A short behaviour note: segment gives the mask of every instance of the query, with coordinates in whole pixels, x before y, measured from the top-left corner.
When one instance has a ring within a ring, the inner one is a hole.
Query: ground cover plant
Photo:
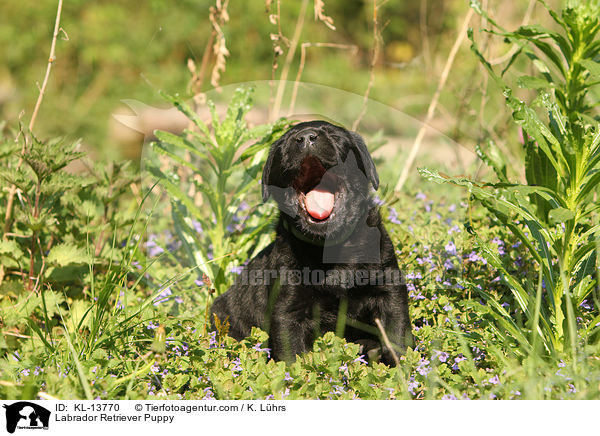
[[[146,171],[140,174],[128,165],[94,163],[82,154],[77,142],[40,139],[27,128],[2,126],[0,149],[0,213],[5,218],[0,243],[0,398],[127,399],[600,399],[600,360],[598,350],[598,315],[597,196],[600,147],[596,93],[600,20],[596,1],[558,11],[548,10],[557,30],[531,25],[507,31],[475,3],[471,6],[491,24],[487,34],[507,39],[518,48],[507,64],[534,71],[516,80],[525,91],[516,90],[509,73],[498,72],[482,53],[480,38],[486,33],[470,34],[474,52],[504,98],[518,128],[512,140],[524,149],[523,178],[492,141],[482,141],[478,154],[498,180],[491,182],[443,175],[433,169],[421,169],[421,174],[434,182],[380,195],[383,215],[407,281],[416,342],[392,369],[379,363],[368,364],[357,346],[329,333],[316,341],[313,350],[290,364],[271,360],[267,334],[256,328],[248,339],[238,342],[228,337],[225,330],[209,331],[206,316],[211,301],[231,284],[245,261],[270,241],[275,205],[261,204],[259,179],[266,148],[292,120],[284,119],[251,127],[246,118],[254,98],[250,87],[239,88],[226,110],[220,112],[212,105],[210,124],[203,121],[182,97],[162,95],[191,121],[183,134],[158,132],[145,159]],[[71,164],[83,161],[86,171],[74,171]]]

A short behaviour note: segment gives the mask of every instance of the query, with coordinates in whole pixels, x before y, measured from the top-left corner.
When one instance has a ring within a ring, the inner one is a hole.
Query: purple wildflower
[[[467,358],[461,353],[459,356],[454,359],[455,363],[452,367],[453,370],[459,370],[459,368],[458,364],[462,361],[466,360]]]
[[[161,303],[167,301],[169,296],[173,294],[169,286],[163,290],[154,300],[153,306],[157,306]]]
[[[216,348],[217,346],[216,333],[218,332],[214,331],[213,331],[208,333],[209,341],[209,349],[212,348]]]
[[[146,246],[148,250],[148,254],[150,257],[154,257],[164,252],[164,249],[161,247],[156,243],[157,235],[155,234],[150,234],[147,241]]]
[[[205,400],[214,400],[214,394],[211,389],[212,388],[208,387],[204,389],[204,394],[205,394],[203,398]]]
[[[389,221],[395,224],[402,224],[402,223],[399,219],[398,214],[395,208],[391,207],[389,210],[389,215],[388,217]]]
[[[262,348],[260,347],[262,343],[257,343],[256,345],[252,347],[255,350],[261,352],[266,352],[267,354],[267,358],[270,358],[270,348]]]
[[[457,253],[456,247],[453,241],[451,241],[446,244],[445,249],[446,253],[452,256],[456,255]]]
[[[449,353],[445,352],[437,352],[439,353],[437,356],[438,360],[443,363],[445,363],[449,357]]]
[[[446,259],[445,264],[444,262],[444,267],[446,270],[450,270],[455,268],[453,263],[451,259]]]
[[[233,377],[237,377],[239,376],[239,372],[241,372],[243,371],[243,367],[241,365],[241,361],[239,357],[235,359],[232,362],[234,365],[232,369],[231,368]]]
[[[364,355],[360,355],[352,362],[357,363],[361,363],[368,364],[368,362],[363,358],[365,357]]]
[[[243,270],[243,266],[233,266],[232,268],[231,266],[230,272],[238,275],[241,274],[242,270]]]
[[[455,232],[458,233],[462,232],[461,231],[461,229],[456,225],[454,225],[446,232],[450,235]]]
[[[424,358],[420,359],[419,364],[416,369],[417,372],[422,375],[425,376],[430,372],[431,368],[429,365],[430,361]]]
[[[408,391],[413,395],[415,395],[415,391],[418,387],[419,386],[419,382],[414,380],[414,378],[411,378],[407,386]]]
[[[503,241],[497,237],[494,237],[492,241],[492,243],[496,244],[498,247],[498,253],[501,255],[505,255],[506,253],[505,249],[505,245],[504,241]]]

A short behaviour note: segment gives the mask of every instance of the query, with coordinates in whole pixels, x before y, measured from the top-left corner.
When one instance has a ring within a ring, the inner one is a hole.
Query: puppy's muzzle
[[[297,142],[301,149],[310,147],[314,144],[318,137],[318,133],[316,130],[308,128],[310,129],[304,129],[297,133],[295,138]]]

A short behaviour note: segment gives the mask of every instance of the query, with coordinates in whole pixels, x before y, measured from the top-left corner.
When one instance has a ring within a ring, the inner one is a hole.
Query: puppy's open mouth
[[[299,201],[302,207],[310,216],[314,221],[325,221],[330,217],[333,211],[335,203],[335,195],[337,191],[337,177],[331,171],[327,171],[320,161],[315,156],[307,156],[302,163],[298,175],[294,181],[294,187],[298,193]]]

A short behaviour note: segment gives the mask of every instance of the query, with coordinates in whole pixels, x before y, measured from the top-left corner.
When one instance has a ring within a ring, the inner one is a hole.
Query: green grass
[[[315,342],[315,350],[290,365],[270,360],[264,346],[266,334],[257,330],[246,341],[238,342],[205,333],[204,316],[209,295],[207,286],[171,287],[173,293],[157,305],[153,304],[158,290],[139,280],[140,275],[127,259],[142,255],[129,243],[123,248],[124,260],[105,280],[96,279],[95,292],[99,300],[85,320],[73,316],[78,302],[91,303],[91,294],[70,301],[68,295],[54,310],[49,304],[60,299],[56,292],[46,291],[41,294],[47,305],[25,290],[8,292],[4,283],[1,304],[3,316],[3,332],[13,333],[3,336],[0,392],[3,398],[35,398],[39,390],[58,398],[217,398],[362,398],[366,399],[409,398],[533,399],[552,398],[599,399],[600,367],[594,353],[585,348],[572,360],[559,356],[543,357],[524,349],[505,347],[504,334],[485,313],[477,292],[479,287],[489,293],[518,320],[522,314],[507,288],[497,277],[498,273],[473,252],[473,237],[463,227],[466,205],[445,203],[442,191],[425,198],[405,194],[396,206],[398,213],[386,211],[387,225],[398,248],[398,258],[409,278],[411,316],[415,327],[416,347],[403,356],[401,369],[390,369],[380,364],[366,365],[357,354],[358,347],[330,334]],[[506,266],[534,276],[527,253],[496,226],[479,235],[501,249],[498,255]],[[39,325],[42,319],[54,320],[52,329],[46,335],[26,322],[27,317]],[[473,212],[477,223],[491,224],[480,209]],[[580,323],[590,322],[592,311]]]

